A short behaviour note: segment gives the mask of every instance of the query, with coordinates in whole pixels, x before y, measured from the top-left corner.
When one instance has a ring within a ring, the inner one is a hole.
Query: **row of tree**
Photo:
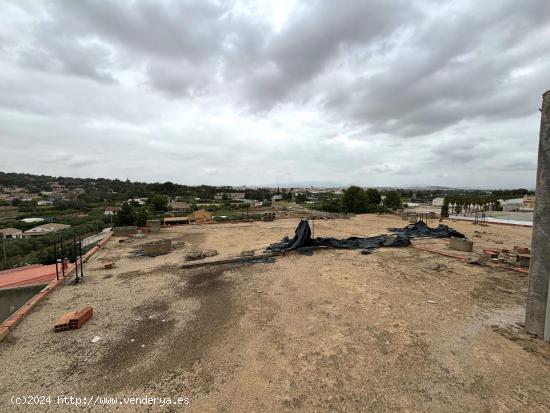
[[[456,194],[445,196],[443,205],[441,209],[441,216],[447,217],[451,214],[458,214],[462,212],[468,213],[481,211],[500,210],[501,206],[499,200],[499,196],[494,193],[490,195],[480,195],[466,194],[460,195]]]
[[[384,212],[388,210],[394,210],[399,209],[402,205],[401,194],[397,191],[389,191],[384,194],[374,188],[369,188],[366,190],[357,186],[351,186],[344,191],[342,198],[333,198],[322,203],[318,208],[325,211],[332,212],[361,213],[365,213]]]

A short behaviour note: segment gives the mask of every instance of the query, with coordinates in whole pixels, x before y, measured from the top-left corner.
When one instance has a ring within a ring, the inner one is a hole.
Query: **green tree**
[[[142,206],[143,207],[136,208],[138,209],[134,211],[135,219],[135,225],[142,227],[146,225],[147,218],[148,220],[149,218],[149,214],[147,208]]]
[[[295,202],[299,204],[304,203],[307,199],[307,198],[306,194],[302,193],[298,193],[295,197]]]
[[[379,191],[375,188],[369,188],[366,190],[366,194],[368,199],[368,203],[374,205],[379,205],[381,201],[381,195]]]
[[[121,205],[120,211],[116,214],[115,223],[118,226],[122,226],[133,225],[135,220],[135,213],[133,205],[129,202],[126,202]]]
[[[157,194],[151,196],[148,200],[148,204],[152,207],[154,211],[167,211],[168,209],[168,198],[165,196]]]
[[[447,218],[449,215],[449,201],[447,197],[446,197],[441,208],[441,212],[440,214],[442,218]]]
[[[401,197],[398,191],[389,191],[386,195],[386,204],[387,208],[394,209],[399,209],[401,206]]]
[[[370,209],[369,200],[365,191],[361,188],[357,186],[351,186],[345,190],[342,199],[342,205],[344,210],[349,213],[360,213],[371,212]]]

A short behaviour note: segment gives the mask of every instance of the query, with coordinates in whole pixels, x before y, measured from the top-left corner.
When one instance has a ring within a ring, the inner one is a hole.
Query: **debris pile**
[[[150,257],[167,254],[171,251],[172,247],[172,243],[170,239],[163,239],[155,241],[143,245],[143,254]]]
[[[509,265],[521,267],[528,268],[530,264],[530,248],[524,247],[514,246],[512,251],[505,249],[496,249],[490,248],[483,249],[484,256],[490,259],[499,263]]]
[[[389,231],[406,236],[409,238],[420,238],[424,237],[439,238],[448,238],[452,237],[457,238],[465,238],[465,235],[443,224],[439,224],[437,228],[430,228],[426,223],[422,221],[418,221],[403,228],[388,228]]]
[[[445,238],[452,237],[464,238],[464,235],[445,225],[440,225],[434,229],[428,227],[424,222],[420,221],[403,228],[389,228],[393,235],[382,235],[364,238],[358,237],[351,237],[344,239],[338,239],[330,237],[322,237],[312,238],[308,220],[301,220],[295,232],[295,236],[291,239],[287,237],[283,238],[280,242],[269,245],[265,250],[273,252],[283,252],[310,247],[322,247],[344,249],[361,249],[363,253],[367,254],[380,247],[404,247],[411,244],[410,239],[421,237],[430,237]]]
[[[189,253],[185,256],[186,261],[191,261],[198,260],[218,255],[218,254],[217,250],[211,249],[207,249],[209,250],[199,251],[193,251]]]
[[[405,247],[411,244],[410,238],[414,236],[418,237],[425,236],[450,237],[451,235],[464,237],[465,236],[445,225],[440,225],[437,229],[432,229],[422,222],[402,228],[390,228],[394,235],[380,235],[366,238],[356,237],[351,237],[344,239],[340,239],[329,237],[322,237],[312,238],[308,221],[302,220],[298,225],[292,239],[285,237],[279,242],[269,245],[265,250],[273,252],[282,252],[296,250],[309,247],[319,247],[349,249],[361,249],[363,254],[367,254],[380,247]]]

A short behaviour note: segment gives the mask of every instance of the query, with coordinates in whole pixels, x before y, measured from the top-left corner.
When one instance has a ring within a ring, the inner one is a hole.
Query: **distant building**
[[[15,239],[22,238],[22,231],[18,229],[14,228],[5,228],[0,230],[0,234],[2,238],[11,238]]]
[[[40,225],[24,232],[23,233],[23,237],[26,238],[45,235],[65,229],[70,228],[70,225],[55,223],[49,223],[47,224]]]
[[[172,202],[170,205],[172,213],[177,216],[181,216],[186,215],[192,211],[192,205],[188,203],[184,202]]]
[[[503,211],[510,212],[516,212],[523,208],[523,198],[515,198],[517,199],[499,200],[501,205],[503,209]]]
[[[183,217],[163,217],[164,225],[172,225],[185,224],[189,224],[190,220],[189,217],[185,217],[181,216]]]
[[[193,212],[193,213],[189,215],[190,220],[192,220],[198,222],[207,222],[212,220],[212,215],[209,211],[203,210],[198,210]]]
[[[272,197],[272,201],[276,202],[277,201],[281,201],[283,199],[282,195],[273,195]]]
[[[30,223],[37,223],[42,222],[45,220],[42,218],[25,218],[20,220],[23,222]]]
[[[130,200],[129,198],[127,202],[132,202],[136,203],[141,206],[144,206],[146,204],[147,198],[131,198]]]
[[[50,182],[49,184],[52,191],[53,192],[62,192],[65,190],[65,186],[64,185],[59,183],[60,182]]]
[[[526,210],[534,210],[535,204],[535,195],[524,195],[522,205],[523,203],[523,209]]]
[[[243,192],[232,192],[230,193],[219,193],[214,196],[215,201],[216,200],[223,200],[224,198],[230,200],[244,200],[245,198],[245,193]]]
[[[119,207],[107,206],[104,211],[104,215],[113,215],[119,212],[120,211],[120,207]]]
[[[432,206],[437,207],[442,207],[444,203],[444,198],[442,197],[438,197],[432,200]]]
[[[40,200],[38,201],[37,202],[37,206],[49,206],[53,205],[53,202],[48,200]]]

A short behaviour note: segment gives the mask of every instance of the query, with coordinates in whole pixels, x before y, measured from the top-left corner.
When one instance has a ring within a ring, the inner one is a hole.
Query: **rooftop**
[[[523,320],[527,283],[525,274],[472,265],[416,248],[420,246],[447,251],[448,240],[434,239],[415,240],[412,247],[379,249],[367,256],[351,250],[316,250],[312,255],[288,254],[270,262],[242,265],[233,264],[191,269],[180,268],[189,251],[216,249],[219,254],[207,261],[233,257],[247,250],[262,251],[265,246],[295,232],[297,219],[279,219],[271,222],[221,223],[163,228],[160,233],[147,233],[145,238],[122,243],[113,238],[86,265],[83,283],[62,286],[36,307],[0,345],[0,391],[4,394],[73,394],[183,396],[191,399],[186,411],[438,411],[544,411],[550,403],[549,383],[543,379],[550,375],[550,351],[548,345],[523,333],[517,324]],[[402,227],[405,222],[394,216],[361,215],[348,219],[315,220],[315,235],[341,237],[378,235],[390,227]],[[492,225],[481,227],[468,222],[452,222],[448,224],[474,240],[474,250],[530,245],[531,228]],[[89,305],[94,306],[94,317],[78,330],[55,334],[52,327],[60,314]],[[144,243],[159,239],[172,239],[173,251],[166,255],[149,258],[134,254]],[[69,406],[58,406],[58,410],[71,411]],[[114,261],[115,268],[103,268]]]

